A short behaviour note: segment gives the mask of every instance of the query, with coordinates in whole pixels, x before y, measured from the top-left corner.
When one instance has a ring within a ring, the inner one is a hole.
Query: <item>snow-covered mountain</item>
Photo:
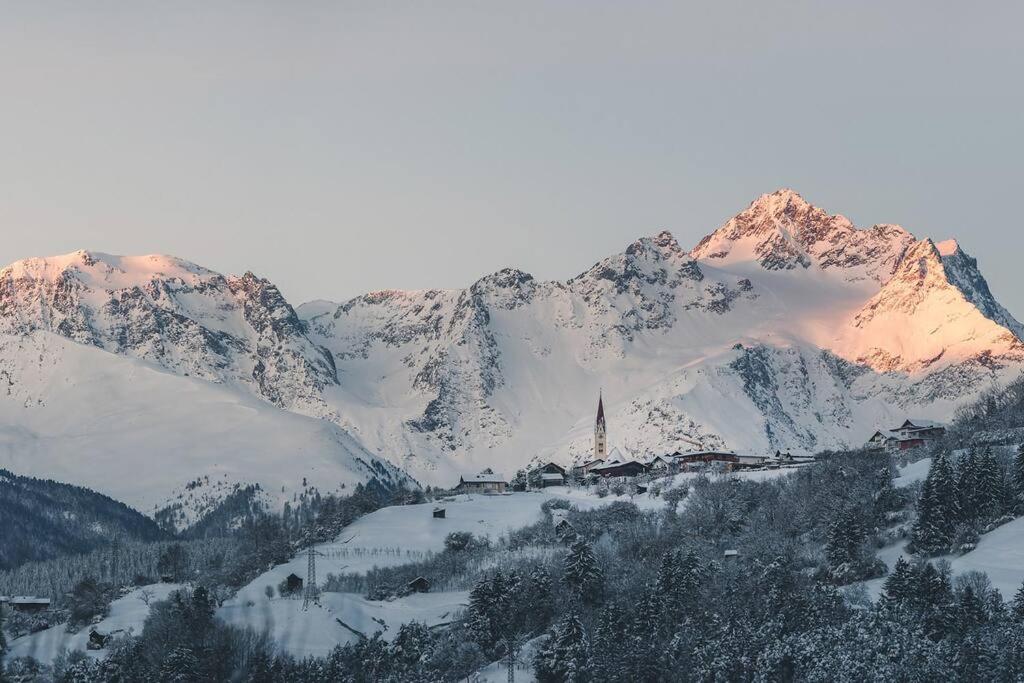
[[[282,503],[314,485],[323,493],[376,478],[387,483],[408,483],[406,475],[372,454],[335,424],[310,416],[326,413],[319,393],[337,380],[331,356],[303,335],[304,325],[274,286],[249,274],[229,279],[180,260],[162,256],[116,257],[82,251],[60,257],[20,261],[0,271],[0,465],[16,472],[83,484],[148,512],[171,503],[178,509],[178,521],[185,525],[240,484],[260,484],[267,500]]]
[[[973,260],[952,239],[936,244],[890,224],[858,229],[845,218],[813,207],[790,189],[760,197],[688,252],[666,231],[639,240],[568,281],[543,282],[511,268],[483,277],[464,290],[376,291],[342,303],[315,301],[293,310],[274,285],[253,275],[229,277],[165,256],[117,257],[87,252],[17,262],[0,272],[0,375],[9,387],[0,405],[7,460],[0,464],[83,483],[116,496],[110,486],[95,485],[125,463],[160,461],[145,493],[126,499],[150,502],[230,459],[231,480],[260,481],[268,491],[277,477],[289,478],[284,498],[307,473],[321,490],[371,475],[401,477],[381,459],[400,466],[425,483],[449,484],[458,473],[489,466],[509,473],[538,456],[569,462],[590,453],[597,392],[603,388],[611,443],[632,452],[656,452],[698,446],[757,450],[812,450],[861,443],[875,428],[910,416],[948,420],[956,406],[1000,378],[1015,376],[1024,366],[1021,325],[995,300]]]
[[[447,469],[491,465],[508,471],[537,456],[569,462],[590,452],[597,391],[603,386],[612,442],[634,452],[660,452],[699,445],[764,451],[776,448],[810,450],[860,443],[876,428],[910,415],[948,420],[956,406],[999,377],[1016,376],[1024,359],[1019,324],[994,299],[973,260],[952,241],[935,244],[890,224],[858,229],[846,219],[813,207],[789,189],[762,196],[688,252],[667,232],[641,239],[567,282],[541,282],[518,270],[504,270],[483,278],[464,290],[371,293],[342,304],[315,302],[299,308],[315,342],[333,352],[339,378],[328,399],[346,427],[372,450],[389,455],[423,478],[444,480]]]

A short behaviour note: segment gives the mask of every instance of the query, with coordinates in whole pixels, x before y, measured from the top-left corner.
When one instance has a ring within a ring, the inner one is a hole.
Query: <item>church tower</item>
[[[607,455],[607,433],[603,405],[603,399],[600,393],[595,426],[594,459],[606,460]]]

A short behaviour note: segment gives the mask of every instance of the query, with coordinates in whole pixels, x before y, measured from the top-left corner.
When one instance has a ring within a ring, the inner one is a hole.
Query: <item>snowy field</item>
[[[99,658],[105,654],[104,650],[93,651],[85,650],[89,634],[92,628],[105,635],[136,634],[140,632],[150,609],[141,598],[144,590],[152,591],[151,603],[165,599],[180,585],[161,583],[138,588],[113,602],[108,616],[93,627],[88,626],[73,634],[66,633],[63,624],[11,641],[6,657],[11,659],[19,657],[30,656],[45,664],[49,664],[64,650],[81,650],[93,657]]]

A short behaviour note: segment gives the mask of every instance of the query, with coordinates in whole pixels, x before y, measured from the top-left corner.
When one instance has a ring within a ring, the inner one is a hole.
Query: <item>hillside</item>
[[[212,509],[242,484],[260,484],[266,500],[281,505],[315,486],[325,493],[374,479],[393,486],[409,482],[396,468],[378,459],[334,424],[280,409],[234,386],[171,373],[149,362],[114,354],[42,330],[19,337],[0,336],[0,372],[6,388],[0,397],[0,464],[16,473],[76,483],[108,495],[148,514],[172,504],[174,526],[184,528]]]
[[[16,475],[0,468],[0,518],[5,519],[3,533],[0,537],[0,570],[9,569],[26,562],[43,560],[69,554],[83,553],[117,541],[150,541],[164,539],[165,535],[150,518],[124,504],[89,489],[48,480]]]

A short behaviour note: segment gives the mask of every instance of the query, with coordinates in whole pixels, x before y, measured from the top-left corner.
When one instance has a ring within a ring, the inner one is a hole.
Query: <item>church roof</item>
[[[596,423],[599,425],[605,425],[605,420],[603,404],[603,397],[599,395],[599,401],[597,413]]]

